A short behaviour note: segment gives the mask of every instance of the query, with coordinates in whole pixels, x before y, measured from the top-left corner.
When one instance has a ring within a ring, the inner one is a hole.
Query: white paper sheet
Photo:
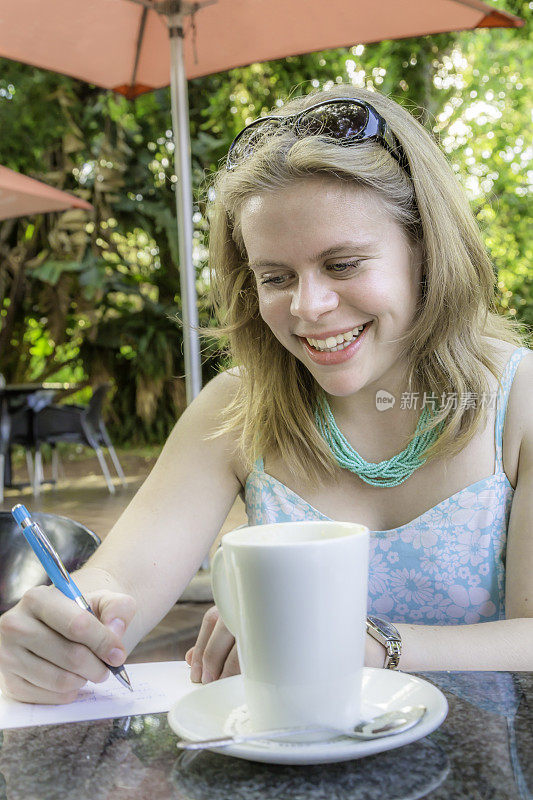
[[[184,695],[198,688],[200,684],[195,684],[190,681],[190,668],[184,661],[127,664],[126,668],[134,691],[130,692],[112,674],[105,683],[97,684],[89,683],[81,691],[76,701],[67,705],[42,705],[21,703],[2,696],[0,691],[0,729],[23,727],[127,716],[140,714],[165,712]]]

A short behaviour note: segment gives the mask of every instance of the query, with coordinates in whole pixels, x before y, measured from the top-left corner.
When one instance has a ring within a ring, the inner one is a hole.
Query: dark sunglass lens
[[[299,136],[311,136],[325,134],[325,130],[327,126],[327,122],[325,115],[315,112],[311,112],[297,121],[296,131]]]
[[[276,120],[266,120],[258,124],[245,128],[241,134],[234,142],[229,155],[229,160],[231,165],[235,165],[247,159],[258,146],[260,145],[264,138],[279,128],[279,122]]]
[[[308,111],[300,117],[297,124],[297,131],[300,136],[315,135],[330,136],[337,139],[348,139],[356,137],[364,130],[367,120],[367,110],[363,107],[345,103],[334,103]]]

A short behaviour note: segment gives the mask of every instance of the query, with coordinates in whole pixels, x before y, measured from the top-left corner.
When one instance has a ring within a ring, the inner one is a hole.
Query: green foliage
[[[111,378],[115,387],[109,414],[113,436],[121,442],[162,442],[184,405],[182,330],[177,320],[181,307],[169,90],[165,89],[143,95],[132,102],[65,77],[0,60],[0,163],[87,198],[94,206],[95,214],[73,211],[0,224],[0,371],[11,381],[53,378],[94,384]],[[440,142],[470,199],[497,270],[499,310],[533,326],[533,279],[531,246],[527,237],[528,161],[532,155],[528,135],[532,56],[526,30],[488,29],[354,46],[258,64],[189,81],[189,95],[195,230],[194,250],[201,325],[213,324],[205,298],[208,233],[205,184],[224,158],[231,140],[246,123],[268,111],[285,97],[348,81],[389,94],[417,115]],[[204,346],[204,380],[209,379],[222,363],[213,346]],[[523,0],[492,0],[492,4],[526,18],[529,4]]]

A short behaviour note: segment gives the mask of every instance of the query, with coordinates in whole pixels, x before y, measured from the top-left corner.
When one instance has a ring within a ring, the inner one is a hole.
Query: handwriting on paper
[[[89,684],[81,690],[78,697],[72,704],[55,706],[20,703],[0,695],[0,729],[52,724],[135,715],[140,714],[165,712],[184,695],[198,687],[189,680],[190,667],[184,661],[148,663],[125,665],[133,688],[133,693],[121,685],[112,674],[103,684]]]

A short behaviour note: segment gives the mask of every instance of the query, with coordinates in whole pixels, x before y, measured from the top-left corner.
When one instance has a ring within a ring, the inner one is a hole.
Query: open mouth
[[[362,325],[335,337],[330,337],[324,340],[303,337],[310,348],[319,352],[335,352],[343,350],[353,343],[372,322],[367,322]]]

